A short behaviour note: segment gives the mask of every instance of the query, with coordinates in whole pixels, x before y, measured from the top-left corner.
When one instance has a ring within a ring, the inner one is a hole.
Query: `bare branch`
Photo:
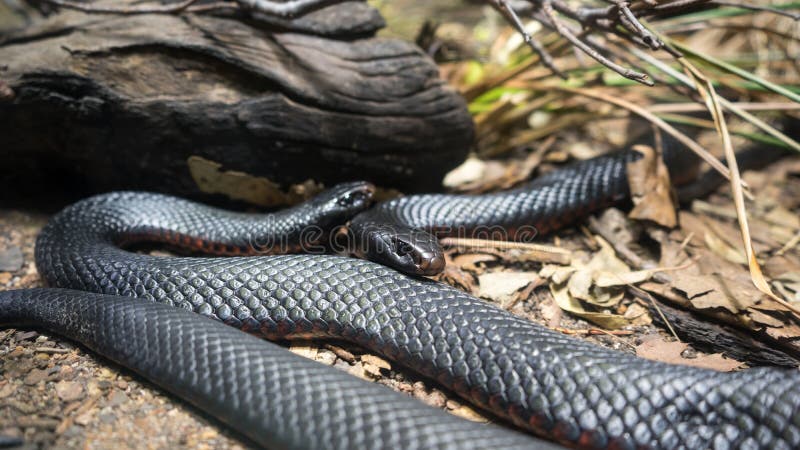
[[[552,57],[543,46],[528,33],[517,14],[511,6],[506,0],[489,0],[492,5],[501,12],[511,24],[522,36],[526,44],[530,46],[534,52],[538,54],[542,63],[556,74],[562,78],[566,78],[566,75],[561,72],[555,65]]]

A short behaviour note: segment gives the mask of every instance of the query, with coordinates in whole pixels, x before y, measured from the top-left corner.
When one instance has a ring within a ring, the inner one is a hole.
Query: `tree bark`
[[[0,148],[3,153],[0,177],[13,186],[60,186],[80,194],[118,189],[144,189],[202,198],[215,191],[214,179],[197,179],[214,167],[223,175],[241,176],[251,182],[215,190],[237,198],[231,189],[253,189],[252,184],[283,188],[309,179],[328,185],[342,180],[365,179],[408,192],[438,190],[443,174],[463,160],[472,141],[473,125],[462,98],[439,79],[437,67],[413,44],[372,36],[384,24],[377,12],[362,2],[348,2],[313,12],[294,21],[202,15],[90,15],[65,11],[0,41],[0,99]],[[241,193],[240,199],[264,205],[284,203],[288,197]]]

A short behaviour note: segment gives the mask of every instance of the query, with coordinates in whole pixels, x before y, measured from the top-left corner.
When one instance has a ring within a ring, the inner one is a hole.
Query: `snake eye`
[[[343,196],[338,199],[338,204],[341,206],[351,206],[362,202],[367,199],[367,194],[361,191],[354,191],[356,192],[351,192]]]
[[[409,255],[413,253],[414,249],[412,245],[407,242],[395,239],[394,241],[395,247],[395,251],[398,256],[404,257]]]

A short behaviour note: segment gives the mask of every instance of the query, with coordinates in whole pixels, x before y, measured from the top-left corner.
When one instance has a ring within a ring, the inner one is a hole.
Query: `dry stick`
[[[542,45],[528,33],[519,17],[506,0],[489,0],[501,13],[522,36],[524,41],[539,57],[541,62],[558,76],[565,79],[567,78],[565,74],[558,69],[555,65],[552,57]]]
[[[646,298],[656,310],[661,318],[677,341],[681,343],[681,340],[670,322],[665,315],[661,310],[655,299],[651,294],[636,286],[630,285],[628,287],[628,291],[637,296],[640,296]]]
[[[558,33],[566,39],[573,45],[603,65],[626,78],[634,80],[646,85],[652,86],[653,83],[646,74],[620,66],[604,56],[588,44],[577,37],[557,16],[553,8],[551,0],[542,0],[541,9],[544,14],[549,20],[551,25],[555,28]]]
[[[653,6],[649,5],[644,5],[639,8],[633,8],[634,11],[641,10],[651,13],[647,15],[670,14],[674,13],[706,3],[710,3],[712,0],[675,0],[677,1]]]
[[[552,329],[564,334],[571,335],[602,335],[623,336],[627,336],[632,335],[636,332],[629,330],[604,330],[595,328],[585,329],[570,329],[561,327],[557,327]]]
[[[571,260],[572,252],[558,247],[530,243],[507,241],[479,239],[461,238],[446,237],[439,240],[441,245],[447,247],[458,247],[474,249],[489,248],[494,249],[505,250],[514,249],[523,250],[532,254],[543,261],[550,261],[561,262],[566,265]]]
[[[619,9],[621,21],[634,35],[640,37],[645,44],[649,46],[651,50],[657,50],[664,46],[662,42],[645,27],[638,20],[627,4],[628,0],[608,0],[615,4]]]

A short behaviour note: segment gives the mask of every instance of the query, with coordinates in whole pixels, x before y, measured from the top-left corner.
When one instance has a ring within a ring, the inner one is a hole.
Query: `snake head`
[[[345,223],[354,216],[368,207],[371,203],[375,188],[370,182],[350,182],[336,185],[329,189],[319,194],[309,202],[312,211],[319,215],[317,222],[322,227],[341,225]]]
[[[396,270],[412,275],[436,275],[444,270],[445,260],[443,251],[436,237],[424,231],[399,226],[384,224],[355,224],[351,229],[356,244],[353,252],[358,256],[390,267]]]

